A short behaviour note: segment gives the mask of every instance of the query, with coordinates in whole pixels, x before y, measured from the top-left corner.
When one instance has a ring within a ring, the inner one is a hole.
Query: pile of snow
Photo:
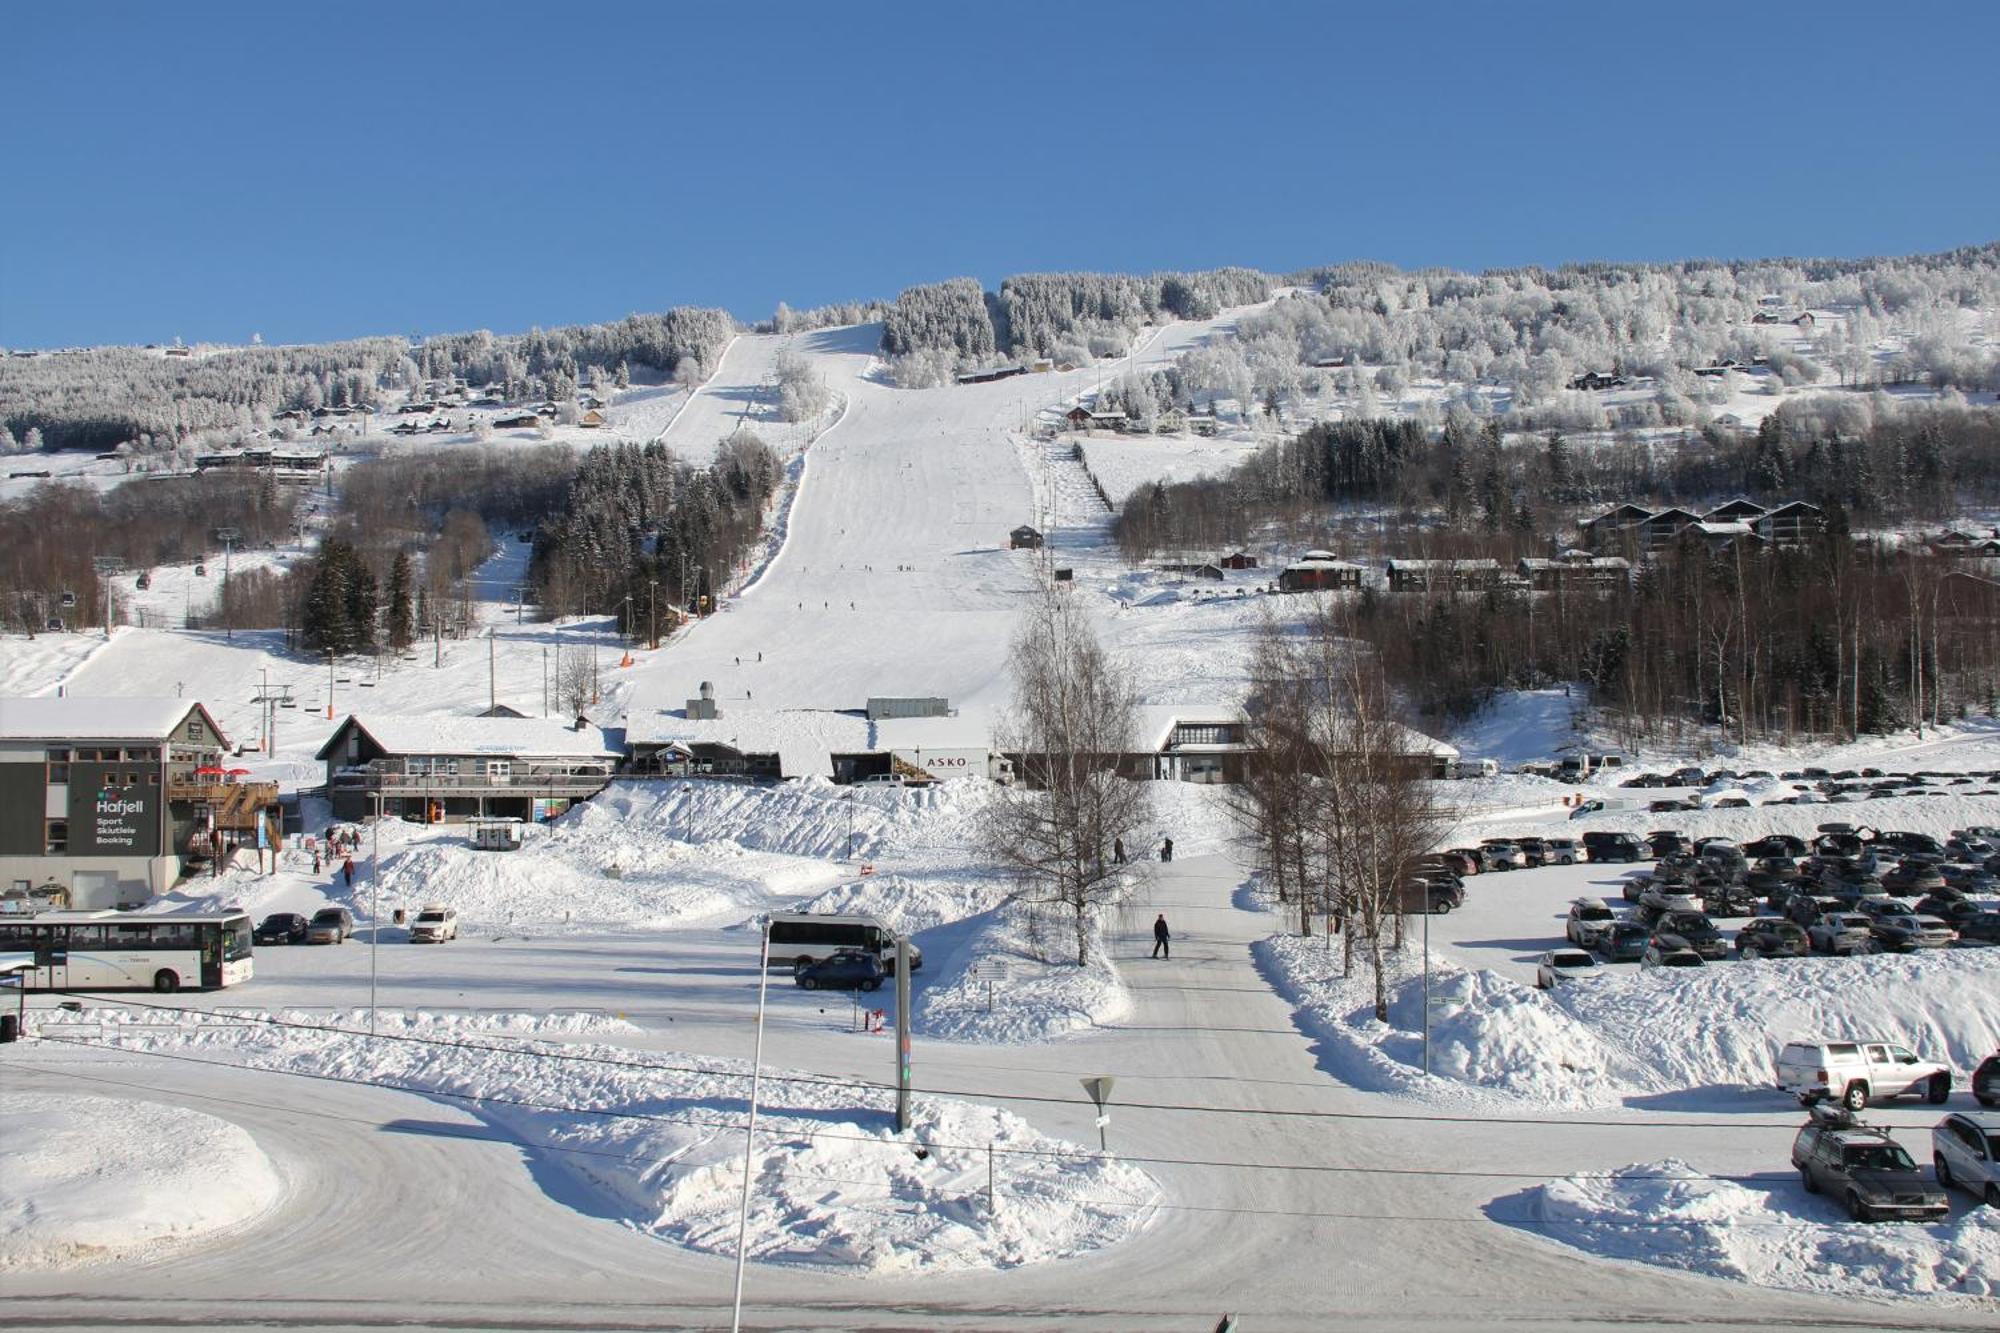
[[[1041,1134],[1019,1117],[995,1108],[931,1097],[913,1099],[911,1133],[893,1132],[893,1091],[766,1071],[753,1154],[749,1254],[760,1260],[861,1274],[1003,1268],[1078,1255],[1116,1243],[1145,1226],[1161,1196],[1157,1183],[1140,1170]],[[107,1024],[107,1041],[146,1050],[193,1050],[248,1066],[363,1081],[450,1100],[520,1144],[541,1178],[560,1177],[637,1230],[701,1252],[734,1253],[745,1148],[743,1112],[751,1074],[746,1064],[664,1052],[638,1059],[629,1048],[524,1042],[501,1047],[379,1039],[357,1034],[236,1021],[169,1030]],[[986,1196],[990,1160],[995,1196]]]
[[[1522,763],[1547,761],[1576,749],[1587,695],[1558,688],[1497,693],[1484,709],[1451,732],[1449,739],[1466,758],[1492,758],[1507,771]]]
[[[173,1106],[78,1095],[0,1093],[0,1270],[55,1266],[132,1254],[166,1245],[177,1245],[248,1224],[271,1208],[285,1191],[279,1173],[246,1131],[214,1117]]]
[[[1076,965],[1073,926],[1051,913],[1034,926],[1025,910],[1008,905],[971,920],[957,929],[963,937],[938,976],[925,987],[914,1015],[917,1026],[926,1036],[990,1044],[1028,1043],[1108,1025],[1124,1017],[1131,1010],[1131,996],[1120,973],[1107,956],[1101,935],[1094,934],[1086,965]]]
[[[1281,934],[1256,946],[1258,962],[1276,987],[1298,1007],[1299,1022],[1320,1040],[1321,1063],[1348,1084],[1370,1090],[1421,1095],[1433,1100],[1477,1101],[1483,1092],[1565,1107],[1601,1106],[1617,1100],[1625,1085],[1616,1071],[1622,1061],[1600,1034],[1533,989],[1490,971],[1469,972],[1435,955],[1431,964],[1430,1079],[1423,1075],[1424,988],[1420,961],[1407,954],[1389,956],[1389,1022],[1375,1018],[1373,984],[1362,959],[1351,977],[1342,977],[1338,942]]]
[[[990,880],[964,875],[916,875],[887,874],[845,882],[795,906],[792,910],[814,914],[871,915],[880,918],[900,934],[912,936],[989,912],[1005,898],[1005,889]]]
[[[1605,1106],[1638,1096],[1716,1087],[1770,1089],[1776,1055],[1786,1041],[1799,1038],[1881,1038],[1951,1064],[1963,1078],[2000,1044],[2000,950],[1954,950],[1920,954],[1740,961],[1687,970],[1621,970],[1545,993],[1489,970],[1469,971],[1433,952],[1430,1081],[1422,1076],[1423,987],[1415,950],[1390,957],[1389,1022],[1374,1019],[1372,984],[1362,963],[1352,978],[1339,977],[1340,960],[1323,939],[1276,935],[1259,946],[1259,960],[1320,1042],[1329,1069],[1354,1086],[1452,1101],[1475,1089],[1556,1107]]]
[[[1763,1188],[1708,1177],[1676,1158],[1570,1177],[1491,1204],[1488,1215],[1593,1254],[1766,1286],[1844,1296],[2000,1297],[2000,1210],[1972,1206],[1944,1223],[1857,1223],[1845,1220],[1836,1201],[1812,1198],[1788,1175]]]

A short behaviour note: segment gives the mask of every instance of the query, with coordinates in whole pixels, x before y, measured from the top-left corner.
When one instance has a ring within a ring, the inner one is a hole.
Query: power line
[[[1796,1122],[1725,1120],[1618,1120],[1551,1117],[1247,1107],[1191,1103],[1120,1101],[1119,1109],[1218,1115],[1241,1115],[1289,1119],[1632,1129],[1686,1128],[1775,1130],[1796,1128]],[[520,1046],[507,1046],[405,1034],[383,1033],[287,1020],[269,1014],[237,1014],[216,1026],[260,1024],[290,1030],[578,1063],[654,1072],[696,1074],[714,1078],[748,1080],[751,1073]],[[1077,1096],[917,1086],[911,1091],[934,1096],[1093,1108],[1094,1103]],[[893,1093],[896,1085],[857,1077],[803,1074],[765,1074],[766,1081]],[[88,992],[54,992],[116,1006],[209,1019],[217,1018],[210,1011],[101,996]]]

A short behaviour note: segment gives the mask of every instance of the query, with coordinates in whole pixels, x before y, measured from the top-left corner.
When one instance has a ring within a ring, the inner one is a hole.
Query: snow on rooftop
[[[391,754],[615,757],[621,752],[607,742],[603,729],[590,725],[579,731],[552,720],[495,717],[411,716],[354,713],[348,718]],[[325,759],[328,747],[322,747],[319,757]]]
[[[28,698],[0,698],[0,739],[56,741],[64,740],[167,739],[199,704],[189,699],[145,697],[84,697],[70,695]]]

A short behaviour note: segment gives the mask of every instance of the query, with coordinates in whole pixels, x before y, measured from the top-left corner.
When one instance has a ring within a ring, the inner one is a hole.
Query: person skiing
[[[1164,838],[1160,852],[1160,861],[1165,862],[1171,862],[1173,858],[1173,842],[1171,838]]]
[[[1171,955],[1170,948],[1171,933],[1163,912],[1157,918],[1153,928],[1155,942],[1152,957],[1156,959],[1163,957],[1170,959]]]
[[[354,878],[354,865],[351,855],[343,863],[342,871],[348,890],[352,889]]]
[[[1125,864],[1127,860],[1121,837],[1114,837],[1113,858],[1114,864]]]

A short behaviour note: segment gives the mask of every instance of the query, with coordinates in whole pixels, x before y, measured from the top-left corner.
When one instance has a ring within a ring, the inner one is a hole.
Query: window
[[[199,742],[202,738],[201,726],[199,720],[191,718],[187,724],[185,733],[187,741],[194,742]]]
[[[69,764],[65,761],[57,761],[52,759],[48,764],[47,781],[50,785],[65,785],[69,780]]]
[[[67,762],[70,758],[70,749],[66,748],[52,748],[47,751],[47,758],[50,763]]]
[[[67,820],[48,820],[45,827],[45,853],[52,855],[65,854],[67,850]]]

